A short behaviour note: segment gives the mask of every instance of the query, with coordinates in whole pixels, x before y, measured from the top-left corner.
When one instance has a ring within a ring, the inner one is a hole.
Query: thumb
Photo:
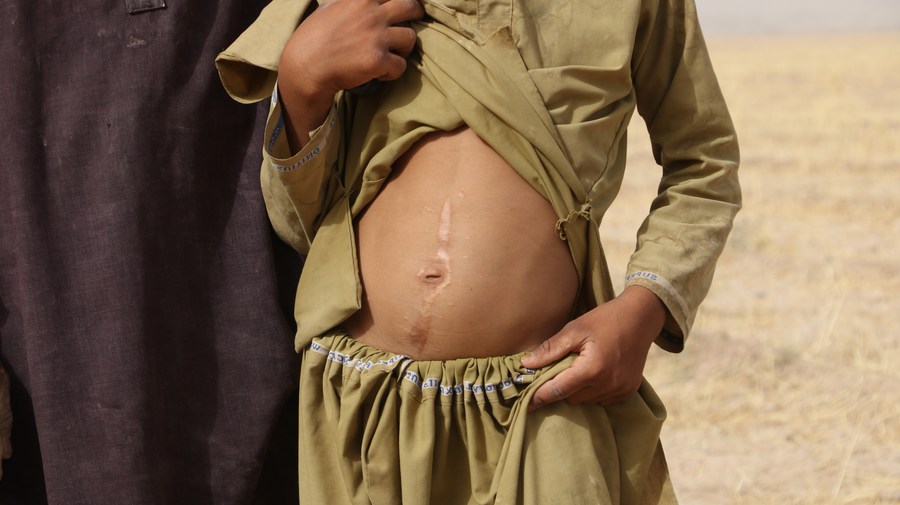
[[[550,337],[535,348],[523,356],[521,360],[522,365],[528,368],[540,368],[551,364],[576,351],[579,344],[574,337],[567,324],[561,331]]]

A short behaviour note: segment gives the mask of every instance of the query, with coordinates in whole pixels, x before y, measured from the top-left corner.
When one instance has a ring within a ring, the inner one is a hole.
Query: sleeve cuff
[[[284,129],[284,119],[276,86],[272,96],[269,116],[266,124],[264,156],[269,166],[280,172],[291,172],[304,166],[324,154],[332,133],[336,116],[336,105],[333,104],[323,124],[309,133],[310,141],[298,152],[292,154]]]
[[[656,341],[657,345],[670,352],[682,352],[686,338],[689,333],[693,317],[685,300],[670,282],[658,274],[646,271],[637,271],[627,275],[625,279],[625,286],[639,285],[648,289],[655,293],[667,308],[667,315],[664,327]]]

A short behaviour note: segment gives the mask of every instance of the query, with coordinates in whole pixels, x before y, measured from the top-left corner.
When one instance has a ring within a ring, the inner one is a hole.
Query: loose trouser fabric
[[[338,331],[316,339],[303,353],[300,382],[300,460],[314,463],[300,466],[300,491],[302,504],[429,504],[433,505],[516,504],[642,504],[675,503],[658,438],[665,415],[664,406],[647,383],[623,402],[610,406],[557,403],[529,413],[527,407],[535,389],[570,365],[571,357],[545,369],[533,370],[521,367],[520,355],[485,358],[467,358],[445,361],[418,361],[369,347]]]

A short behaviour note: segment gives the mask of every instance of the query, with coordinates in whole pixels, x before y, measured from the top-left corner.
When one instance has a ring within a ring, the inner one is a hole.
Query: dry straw
[[[742,143],[745,204],[685,353],[675,356],[653,351],[646,374],[668,405],[670,417],[663,435],[676,488],[685,505],[758,504],[900,504],[900,267],[900,56],[900,34],[710,39],[710,49]],[[611,210],[602,230],[614,275],[620,277],[634,243],[634,234],[659,181],[640,123],[632,128],[629,171],[619,200]]]

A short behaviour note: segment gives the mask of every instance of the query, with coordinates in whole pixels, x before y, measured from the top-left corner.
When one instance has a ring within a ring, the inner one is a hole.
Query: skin
[[[614,403],[637,391],[642,381],[643,371],[650,347],[662,329],[667,313],[662,301],[651,291],[641,286],[631,285],[616,298],[600,305],[569,323],[559,332],[546,340],[521,360],[523,365],[532,368],[545,366],[571,353],[579,354],[571,367],[543,385],[534,395],[530,408],[534,410],[544,405],[562,400],[575,404],[586,403]]]
[[[309,141],[308,133],[323,122],[338,91],[355,87],[373,79],[392,80],[402,75],[406,68],[406,57],[414,47],[416,35],[412,29],[395,25],[422,17],[422,7],[414,0],[333,0],[315,11],[297,29],[286,46],[281,58],[279,92],[284,111],[287,134],[293,149],[298,150]],[[665,306],[653,292],[641,286],[629,286],[617,297],[571,321],[540,343],[521,360],[523,365],[532,368],[546,366],[569,354],[578,354],[572,366],[544,385],[534,394],[531,410],[563,399],[571,403],[614,403],[635,392],[640,386],[649,348],[662,329],[667,314]]]
[[[359,341],[377,348],[421,360],[484,357],[516,354],[530,350],[561,329],[571,318],[578,290],[578,277],[568,246],[554,233],[557,216],[545,198],[531,188],[508,163],[470,129],[462,128],[449,132],[435,132],[422,138],[392,166],[392,175],[373,202],[357,217],[356,225],[361,278],[365,296],[362,307],[343,326]]]
[[[416,34],[411,28],[394,25],[423,17],[424,10],[416,0],[336,0],[319,7],[299,26],[286,45],[280,60],[279,94],[284,106],[285,122],[291,147],[298,150],[309,141],[308,133],[323,122],[338,91],[353,88],[374,79],[391,80],[399,78],[406,69],[406,58],[416,43]]]

